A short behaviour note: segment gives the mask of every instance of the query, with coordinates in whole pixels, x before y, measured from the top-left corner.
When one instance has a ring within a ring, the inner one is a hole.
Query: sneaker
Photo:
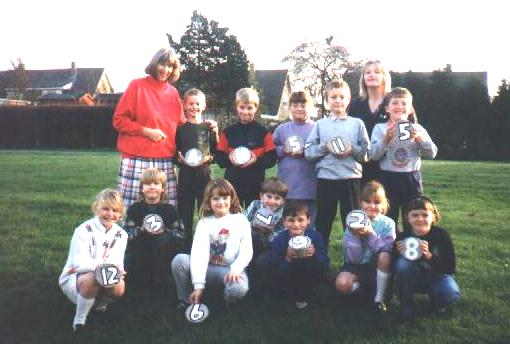
[[[382,302],[375,302],[373,308],[375,312],[381,314],[386,312],[387,310],[387,309],[386,305]]]
[[[94,311],[102,313],[105,313],[107,310],[108,303],[104,302],[96,302],[96,304],[94,306]]]
[[[73,329],[74,335],[78,335],[81,331],[82,333],[83,327],[84,329],[84,324],[80,324],[78,323],[73,325]]]
[[[306,301],[296,301],[295,305],[297,309],[303,309],[307,308],[308,304],[308,302]]]

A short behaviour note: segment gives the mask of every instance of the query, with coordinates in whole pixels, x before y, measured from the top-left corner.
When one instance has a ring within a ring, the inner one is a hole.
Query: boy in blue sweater
[[[285,230],[279,232],[271,244],[274,262],[273,281],[277,290],[285,290],[289,292],[291,297],[294,297],[297,309],[302,309],[306,308],[313,291],[314,286],[318,284],[324,277],[329,267],[329,261],[324,242],[320,233],[314,229],[308,228],[310,223],[310,214],[307,204],[303,201],[289,201],[285,206],[283,214]],[[307,243],[301,249],[291,244],[306,240]]]

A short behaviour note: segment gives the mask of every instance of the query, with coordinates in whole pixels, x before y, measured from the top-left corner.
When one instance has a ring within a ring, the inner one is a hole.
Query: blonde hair
[[[329,94],[333,89],[343,89],[349,92],[350,95],[350,88],[347,82],[343,80],[332,80],[326,84],[324,91],[324,96],[325,100],[328,100]]]
[[[211,206],[211,201],[212,197],[216,195],[223,196],[230,196],[230,207],[229,212],[233,214],[242,212],[242,210],[239,199],[233,186],[226,179],[220,178],[211,180],[206,186],[202,203],[199,212],[199,217],[201,218],[213,215],[213,212]]]
[[[392,82],[390,73],[379,60],[371,60],[366,62],[362,70],[362,73],[359,80],[359,94],[362,99],[368,98],[367,87],[365,83],[364,76],[369,67],[373,65],[378,65],[383,74],[383,78],[384,94],[385,94],[391,91],[391,86]]]
[[[145,169],[140,178],[140,198],[142,201],[146,201],[142,189],[144,184],[158,183],[162,185],[163,193],[162,191],[160,202],[165,201],[166,199],[166,193],[167,177],[165,173],[156,168],[153,167]]]
[[[240,88],[236,93],[236,105],[240,103],[241,102],[252,104],[256,106],[258,109],[259,103],[259,99],[258,92],[253,88]]]
[[[367,202],[373,199],[379,200],[383,207],[381,213],[385,215],[388,211],[390,206],[388,201],[384,187],[382,184],[374,180],[373,180],[366,183],[363,188],[359,196],[359,202],[365,201]]]
[[[188,89],[184,94],[184,101],[185,101],[190,97],[194,96],[203,98],[205,104],[205,102],[206,98],[204,92],[197,88],[190,88],[192,89]]]
[[[174,50],[170,48],[171,49],[166,49],[162,48],[156,52],[145,69],[145,73],[157,79],[157,68],[159,64],[167,65],[172,67],[172,72],[166,82],[172,83],[178,80],[180,76],[180,62]]]
[[[108,189],[104,189],[97,194],[95,199],[91,205],[91,209],[94,214],[98,208],[102,206],[106,206],[121,214],[121,216],[124,212],[124,204],[122,198],[120,194],[117,190],[106,188]]]

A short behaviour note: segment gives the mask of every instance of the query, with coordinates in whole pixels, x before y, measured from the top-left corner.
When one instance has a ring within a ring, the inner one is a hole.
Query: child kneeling
[[[326,247],[320,233],[314,229],[308,228],[310,223],[310,213],[307,204],[303,201],[289,201],[284,208],[283,217],[283,222],[285,229],[277,234],[271,244],[274,261],[273,281],[277,290],[287,291],[295,300],[297,309],[303,309],[308,306],[308,302],[312,294],[314,286],[321,282],[325,275],[329,267],[329,260],[327,254]],[[289,246],[289,241],[293,238],[298,238],[303,239],[309,238],[309,244],[305,245],[304,249],[298,250]]]
[[[410,201],[405,212],[405,218],[411,227],[398,234],[395,245],[396,257],[395,266],[396,280],[399,294],[400,304],[399,316],[403,320],[410,320],[415,314],[414,294],[418,292],[424,292],[429,294],[431,311],[437,313],[444,313],[447,307],[457,301],[460,297],[459,288],[454,278],[455,268],[456,268],[454,247],[450,236],[446,230],[437,226],[440,216],[439,212],[431,200],[424,196],[420,196]],[[411,242],[405,241],[410,238],[417,239]]]
[[[106,189],[98,194],[91,207],[95,217],[86,221],[76,228],[72,237],[68,258],[59,279],[59,285],[63,292],[76,307],[72,328],[76,334],[85,325],[88,314],[94,305],[96,310],[105,312],[107,304],[122,296],[125,290],[123,261],[127,242],[127,235],[117,223],[122,216],[124,208],[121,195],[116,190]],[[102,264],[109,264],[102,273],[104,280],[101,284],[96,278],[96,269],[101,269]]]
[[[335,280],[335,288],[343,294],[350,294],[356,292],[361,285],[368,286],[376,284],[376,291],[374,299],[374,311],[383,313],[387,310],[384,301],[387,287],[391,279],[391,252],[395,238],[395,222],[390,218],[384,215],[388,209],[388,203],[383,186],[374,180],[365,184],[360,196],[360,202],[361,208],[369,218],[370,224],[360,229],[349,228],[344,234],[344,265],[342,270]]]
[[[185,254],[178,254],[172,262],[171,266],[176,285],[179,308],[184,308],[188,303],[195,304],[201,303],[206,284],[214,288],[223,289],[223,296],[227,306],[236,303],[244,297],[249,289],[248,277],[245,270],[251,260],[253,254],[250,223],[241,212],[239,200],[232,185],[226,179],[217,179],[209,182],[206,187],[202,204],[200,210],[200,219],[196,228],[191,250],[191,255]],[[192,284],[194,291],[190,292]]]
[[[170,276],[168,267],[175,255],[185,251],[187,240],[184,225],[176,209],[173,205],[166,202],[166,189],[167,178],[165,173],[155,168],[147,168],[142,174],[140,180],[141,191],[140,196],[140,201],[132,204],[128,209],[124,227],[129,236],[125,263],[127,274],[128,289],[141,290],[151,289],[155,291],[163,292],[167,289]]]

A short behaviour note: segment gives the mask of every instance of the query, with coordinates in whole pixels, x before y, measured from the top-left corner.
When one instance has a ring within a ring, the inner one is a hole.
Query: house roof
[[[24,75],[27,89],[64,89],[73,94],[78,94],[89,93],[94,94],[101,78],[104,72],[104,68],[69,68],[67,69],[39,70],[25,70]],[[20,70],[10,70],[0,72],[0,89],[17,89],[19,84],[15,81],[20,78],[19,74]]]
[[[288,71],[286,70],[256,70],[255,73],[256,84],[260,91],[262,91],[264,104],[266,107],[269,114],[276,116],[278,112],[282,95],[286,80]]]

